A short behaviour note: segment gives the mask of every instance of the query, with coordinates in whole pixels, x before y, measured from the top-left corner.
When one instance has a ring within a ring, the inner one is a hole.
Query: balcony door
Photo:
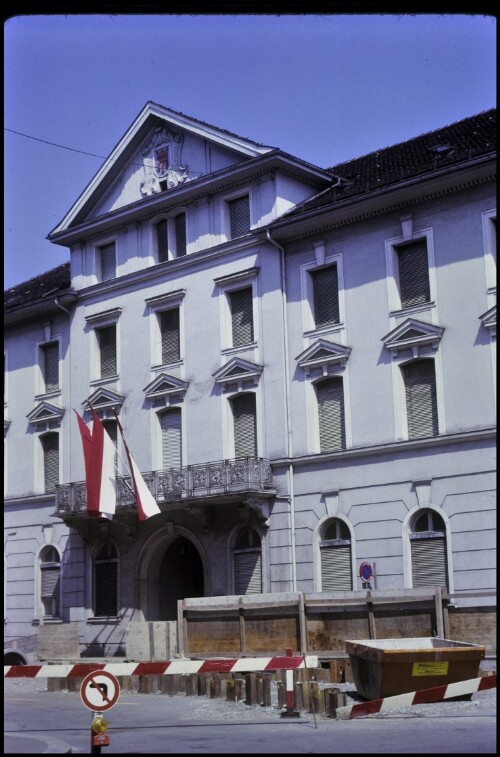
[[[194,545],[186,538],[179,536],[168,547],[160,564],[159,577],[159,620],[177,620],[177,600],[191,597],[204,597],[204,582],[202,562]]]

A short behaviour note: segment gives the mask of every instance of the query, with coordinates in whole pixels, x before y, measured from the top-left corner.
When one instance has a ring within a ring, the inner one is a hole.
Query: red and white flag
[[[83,447],[86,478],[87,510],[89,515],[93,517],[105,517],[111,520],[115,514],[116,502],[115,459],[116,449],[114,443],[107,433],[95,411],[91,408],[93,416],[92,432],[76,411]]]
[[[145,482],[140,471],[132,457],[124,435],[123,429],[115,410],[115,415],[118,427],[120,431],[126,453],[133,485],[136,500],[136,504],[139,512],[139,520],[144,520],[160,513],[161,511]]]

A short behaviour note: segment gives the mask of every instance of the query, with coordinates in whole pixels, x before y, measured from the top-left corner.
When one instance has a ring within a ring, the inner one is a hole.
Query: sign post
[[[120,693],[120,688],[118,680],[113,674],[105,671],[93,671],[86,676],[82,683],[80,693],[83,704],[92,711],[93,717],[91,728],[91,754],[101,754],[101,746],[108,746],[110,742],[109,736],[106,732],[108,724],[102,714],[116,704]]]

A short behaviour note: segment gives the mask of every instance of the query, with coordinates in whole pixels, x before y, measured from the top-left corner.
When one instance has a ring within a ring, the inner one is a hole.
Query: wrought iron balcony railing
[[[226,495],[251,492],[270,495],[274,490],[270,463],[267,459],[248,457],[193,465],[181,468],[143,473],[144,480],[158,504],[179,502],[190,500],[214,499]],[[60,517],[85,514],[87,509],[85,482],[76,482],[56,486],[56,510],[54,514]],[[116,476],[117,511],[132,508],[135,502],[131,478]]]

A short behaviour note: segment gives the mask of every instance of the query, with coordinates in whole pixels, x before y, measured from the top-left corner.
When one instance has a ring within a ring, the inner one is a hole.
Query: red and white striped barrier
[[[412,705],[424,703],[430,703],[465,695],[492,688],[496,688],[496,674],[435,687],[413,692],[360,703],[336,709],[336,717],[340,719],[351,719],[389,711]]]
[[[287,655],[274,657],[194,660],[182,659],[161,662],[117,663],[87,663],[36,665],[4,666],[4,678],[65,678],[84,677],[93,671],[102,671],[109,672],[116,676],[162,675],[216,673],[240,673],[285,670],[291,671],[307,667],[318,667],[318,656],[297,656]]]

